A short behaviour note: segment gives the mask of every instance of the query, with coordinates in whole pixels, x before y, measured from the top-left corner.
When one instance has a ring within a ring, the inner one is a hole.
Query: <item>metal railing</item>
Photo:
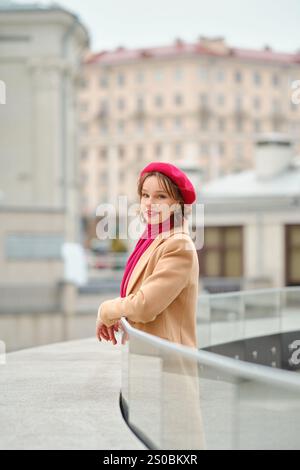
[[[264,365],[253,364],[211,352],[186,347],[148,334],[134,328],[122,317],[123,334],[130,340],[125,342],[122,352],[122,384],[121,403],[124,416],[129,426],[150,449],[300,449],[300,374]],[[198,334],[199,342],[206,340],[205,346],[212,346],[215,340],[220,343],[253,336],[263,336],[267,333],[290,331],[300,331],[300,288],[286,288],[211,295],[199,297],[199,311]],[[300,359],[300,344],[299,340],[299,355],[295,349],[295,357]],[[205,334],[200,329],[207,327]]]

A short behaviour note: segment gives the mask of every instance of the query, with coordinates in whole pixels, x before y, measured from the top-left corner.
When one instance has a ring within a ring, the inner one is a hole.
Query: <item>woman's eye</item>
[[[142,197],[147,197],[148,195],[144,193],[143,195],[142,193]],[[165,196],[163,195],[159,195],[160,198],[165,198]]]

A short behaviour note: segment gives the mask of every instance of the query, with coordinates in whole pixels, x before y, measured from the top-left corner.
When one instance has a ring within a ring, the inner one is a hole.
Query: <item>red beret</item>
[[[161,162],[151,162],[141,171],[140,176],[147,172],[157,171],[169,177],[179,188],[181,193],[182,193],[183,199],[186,204],[192,204],[196,199],[196,193],[194,187],[192,183],[185,173],[173,164]]]

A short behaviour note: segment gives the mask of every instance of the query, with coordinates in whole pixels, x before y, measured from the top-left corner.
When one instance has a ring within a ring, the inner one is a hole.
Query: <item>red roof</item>
[[[190,44],[186,43],[181,40],[176,40],[176,42],[168,46],[164,46],[134,49],[127,49],[124,47],[119,47],[113,50],[104,50],[97,53],[91,53],[85,60],[86,64],[96,63],[103,64],[115,64],[130,61],[152,58],[170,58],[179,56],[190,55],[225,57],[235,57],[239,59],[268,62],[275,62],[291,64],[292,63],[300,63],[300,52],[292,53],[276,52],[269,48],[258,50],[236,48],[232,48],[224,44],[224,49],[218,51],[206,44],[205,45],[200,42]]]

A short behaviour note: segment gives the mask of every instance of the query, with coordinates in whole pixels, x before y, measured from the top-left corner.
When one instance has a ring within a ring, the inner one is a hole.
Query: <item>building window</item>
[[[261,121],[259,119],[255,119],[253,122],[254,131],[257,133],[261,132]]]
[[[225,122],[226,124],[225,118],[221,117],[219,117],[217,123],[218,121],[218,130],[220,131],[224,131],[225,129]]]
[[[100,102],[100,113],[102,116],[107,115],[107,114],[109,110],[109,105],[107,99],[102,99]]]
[[[138,120],[137,118],[136,127],[137,131],[140,133],[142,133],[144,130],[144,119],[140,118]]]
[[[225,103],[225,98],[223,94],[219,94],[218,96],[217,94],[217,106],[223,106]]]
[[[61,259],[62,255],[61,251],[64,240],[64,235],[52,233],[41,233],[37,234],[33,233],[18,233],[16,234],[10,234],[5,237],[5,255],[7,259],[13,259],[17,260],[28,259]]]
[[[139,70],[136,75],[136,79],[137,83],[143,83],[145,79],[145,76],[143,71],[141,70]]]
[[[242,119],[239,117],[235,117],[234,122],[235,120],[235,130],[238,132],[242,132],[243,130],[244,125],[242,124],[244,124],[243,119]]]
[[[219,155],[223,156],[225,153],[225,146],[224,142],[219,142],[218,145],[218,151]]]
[[[123,133],[125,129],[125,122],[122,118],[122,120],[118,120],[117,123],[117,129],[119,133]]]
[[[290,105],[290,110],[294,112],[298,110],[299,108],[300,110],[300,102],[299,104],[295,103],[294,104],[291,100]]]
[[[208,131],[210,126],[210,122],[209,118],[204,116],[200,121],[200,127],[202,131]]]
[[[200,273],[202,277],[235,277],[240,278],[243,274],[242,257],[243,259],[243,246],[242,242],[243,236],[242,227],[238,226],[231,226],[227,227],[204,227],[204,245],[202,249],[198,251],[199,265]]]
[[[224,70],[220,69],[218,69],[216,73],[216,80],[219,82],[223,82],[225,79],[225,74]]]
[[[179,81],[180,80],[182,80],[183,76],[183,70],[180,68],[176,68],[174,74],[175,79]]]
[[[84,101],[85,102],[81,102],[80,105],[80,111],[83,112],[87,112],[88,110],[88,102]]]
[[[202,65],[201,64],[198,68],[197,74],[199,79],[202,81],[207,81],[208,79],[208,70],[206,66]]]
[[[154,74],[155,80],[159,81],[163,79],[163,73],[162,69],[159,69],[155,70]]]
[[[261,85],[261,74],[259,72],[255,71],[253,75],[253,81],[255,85]]]
[[[118,110],[123,111],[125,108],[125,102],[124,98],[119,98],[117,104]]]
[[[106,135],[108,132],[108,124],[104,122],[102,123],[101,123],[100,127],[100,131],[102,135]]]
[[[107,204],[109,201],[109,191],[106,189],[105,188],[102,192],[101,199],[102,202]]]
[[[279,113],[281,110],[281,104],[279,100],[277,99],[273,99],[272,104],[272,112],[275,113]]]
[[[182,127],[182,120],[181,116],[176,116],[174,119],[174,128],[177,129],[181,129]]]
[[[124,160],[125,156],[126,153],[125,148],[124,146],[119,146],[118,149],[118,155],[120,160]]]
[[[282,125],[277,119],[273,119],[272,122],[272,131],[275,132],[280,132],[282,129]]]
[[[81,130],[82,133],[85,134],[87,133],[89,128],[88,123],[89,122],[82,122],[80,126]]]
[[[125,78],[124,74],[120,72],[120,73],[117,74],[117,84],[120,86],[124,86],[125,84]]]
[[[83,77],[82,76],[79,80],[79,87],[83,89],[88,87],[88,83],[89,83],[87,79]]]
[[[242,73],[239,71],[235,71],[235,82],[238,83],[242,82]]]
[[[155,121],[155,127],[157,131],[162,131],[163,129],[163,120],[161,118],[157,118]]]
[[[200,154],[203,158],[204,157],[208,156],[210,151],[210,147],[208,142],[201,142],[200,145]]]
[[[100,78],[100,86],[103,88],[107,88],[108,86],[108,77],[105,75],[101,75]]]
[[[158,143],[155,146],[155,156],[157,157],[161,157],[162,155],[162,144]]]
[[[285,249],[286,257],[286,286],[300,285],[300,225],[285,225],[285,239],[286,251]]]
[[[88,150],[86,149],[82,149],[81,152],[81,160],[86,160],[88,156]]]
[[[207,107],[208,105],[208,95],[205,93],[201,93],[199,97],[200,102],[200,106],[203,107]]]
[[[178,94],[175,94],[174,98],[174,102],[176,106],[181,106],[183,103],[183,98],[181,94],[177,93]]]
[[[235,162],[240,163],[243,159],[243,144],[241,143],[237,143],[235,146]]]
[[[136,103],[137,105],[137,110],[140,111],[144,111],[144,98],[142,96],[138,96],[137,99]]]
[[[175,142],[175,155],[176,157],[180,157],[182,154],[182,144],[177,142],[176,144]]]
[[[84,195],[82,195],[81,198],[81,206],[85,208],[87,207],[88,203],[88,197]]]
[[[144,149],[142,145],[138,145],[136,148],[136,159],[139,160],[144,158]]]
[[[278,75],[274,73],[275,74],[272,74],[271,80],[272,84],[274,87],[278,87],[280,83],[280,79]]]
[[[242,96],[238,95],[235,98],[235,110],[237,111],[241,111],[243,106]]]
[[[282,122],[281,122],[277,119],[273,119],[272,122],[272,129],[274,132],[278,132],[282,131],[282,126],[283,126]]]
[[[89,176],[86,172],[82,172],[81,175],[81,181],[83,185],[87,184],[89,179]]]
[[[107,171],[105,170],[99,173],[99,184],[104,185],[106,185],[108,180],[108,178]]]
[[[156,107],[161,108],[163,105],[163,99],[161,95],[156,95],[154,100],[155,104]]]
[[[107,149],[106,147],[102,147],[99,152],[99,155],[100,159],[104,161],[107,160]]]
[[[260,110],[261,108],[261,100],[259,96],[255,96],[253,99],[253,106],[255,110]]]

